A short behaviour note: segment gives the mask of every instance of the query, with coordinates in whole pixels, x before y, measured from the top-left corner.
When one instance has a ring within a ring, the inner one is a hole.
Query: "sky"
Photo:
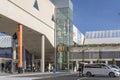
[[[120,10],[120,0],[72,0],[73,6],[73,23],[79,30],[81,32],[84,34],[85,34],[85,32],[89,31],[93,31],[108,30],[120,30],[120,14],[119,16]]]

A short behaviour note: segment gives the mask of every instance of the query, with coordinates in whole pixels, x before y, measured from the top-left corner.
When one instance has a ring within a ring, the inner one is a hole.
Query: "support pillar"
[[[78,71],[79,67],[79,61],[77,59],[76,64],[76,71]]]
[[[22,48],[23,52],[22,54],[23,56],[22,62],[23,60],[22,64],[23,62],[23,65],[22,70],[23,68],[23,74],[25,72],[26,66],[26,51],[24,47]]]
[[[105,60],[105,63],[108,64],[108,60]]]
[[[11,72],[13,73],[17,70],[15,70],[16,68],[15,63],[16,65],[16,39],[13,39],[13,43],[12,41],[13,46],[13,50],[12,63],[12,68]]]
[[[16,60],[16,40],[13,39],[13,59]]]
[[[67,60],[67,66],[69,72],[70,70],[70,52],[68,50],[67,55],[68,59]]]
[[[90,64],[93,64],[93,60],[90,60]]]
[[[32,70],[34,71],[35,64],[33,63],[35,62],[34,59],[34,54],[32,54]]]
[[[18,24],[18,73],[22,73],[22,69],[23,65],[21,64],[23,64],[22,59],[22,45],[23,47],[22,42],[22,31],[23,25],[22,24]]]
[[[42,35],[41,44],[41,66],[40,64],[41,68],[41,72],[44,72],[45,71],[44,67],[45,69],[45,37],[46,36]]]

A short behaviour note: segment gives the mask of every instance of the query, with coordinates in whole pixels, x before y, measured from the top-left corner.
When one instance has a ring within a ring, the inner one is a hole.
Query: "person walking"
[[[53,71],[52,69],[53,73],[56,73],[56,68],[54,64],[53,66]]]
[[[2,72],[4,72],[4,63],[1,63]]]

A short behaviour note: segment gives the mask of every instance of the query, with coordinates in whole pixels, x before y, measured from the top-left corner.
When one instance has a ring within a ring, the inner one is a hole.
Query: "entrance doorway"
[[[40,61],[42,60],[38,59],[35,59],[34,64],[35,73],[36,72],[40,72]]]
[[[5,58],[1,58],[0,61],[0,73],[5,73],[18,72],[18,65],[17,67],[18,61],[16,60],[15,59],[12,65],[12,59]],[[11,67],[15,66],[14,67],[14,68]],[[12,71],[12,69],[13,69],[13,70]]]

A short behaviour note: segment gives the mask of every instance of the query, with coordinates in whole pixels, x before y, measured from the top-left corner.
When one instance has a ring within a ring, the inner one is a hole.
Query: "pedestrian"
[[[53,71],[52,69],[53,73],[56,73],[56,68],[54,64],[53,66]]]
[[[11,70],[11,64],[9,64],[8,67],[8,71],[10,74]]]
[[[1,63],[2,71],[3,73],[4,71],[4,63]]]
[[[78,71],[79,71],[79,77],[80,75],[83,76],[83,74],[84,64],[82,63],[80,63]]]

